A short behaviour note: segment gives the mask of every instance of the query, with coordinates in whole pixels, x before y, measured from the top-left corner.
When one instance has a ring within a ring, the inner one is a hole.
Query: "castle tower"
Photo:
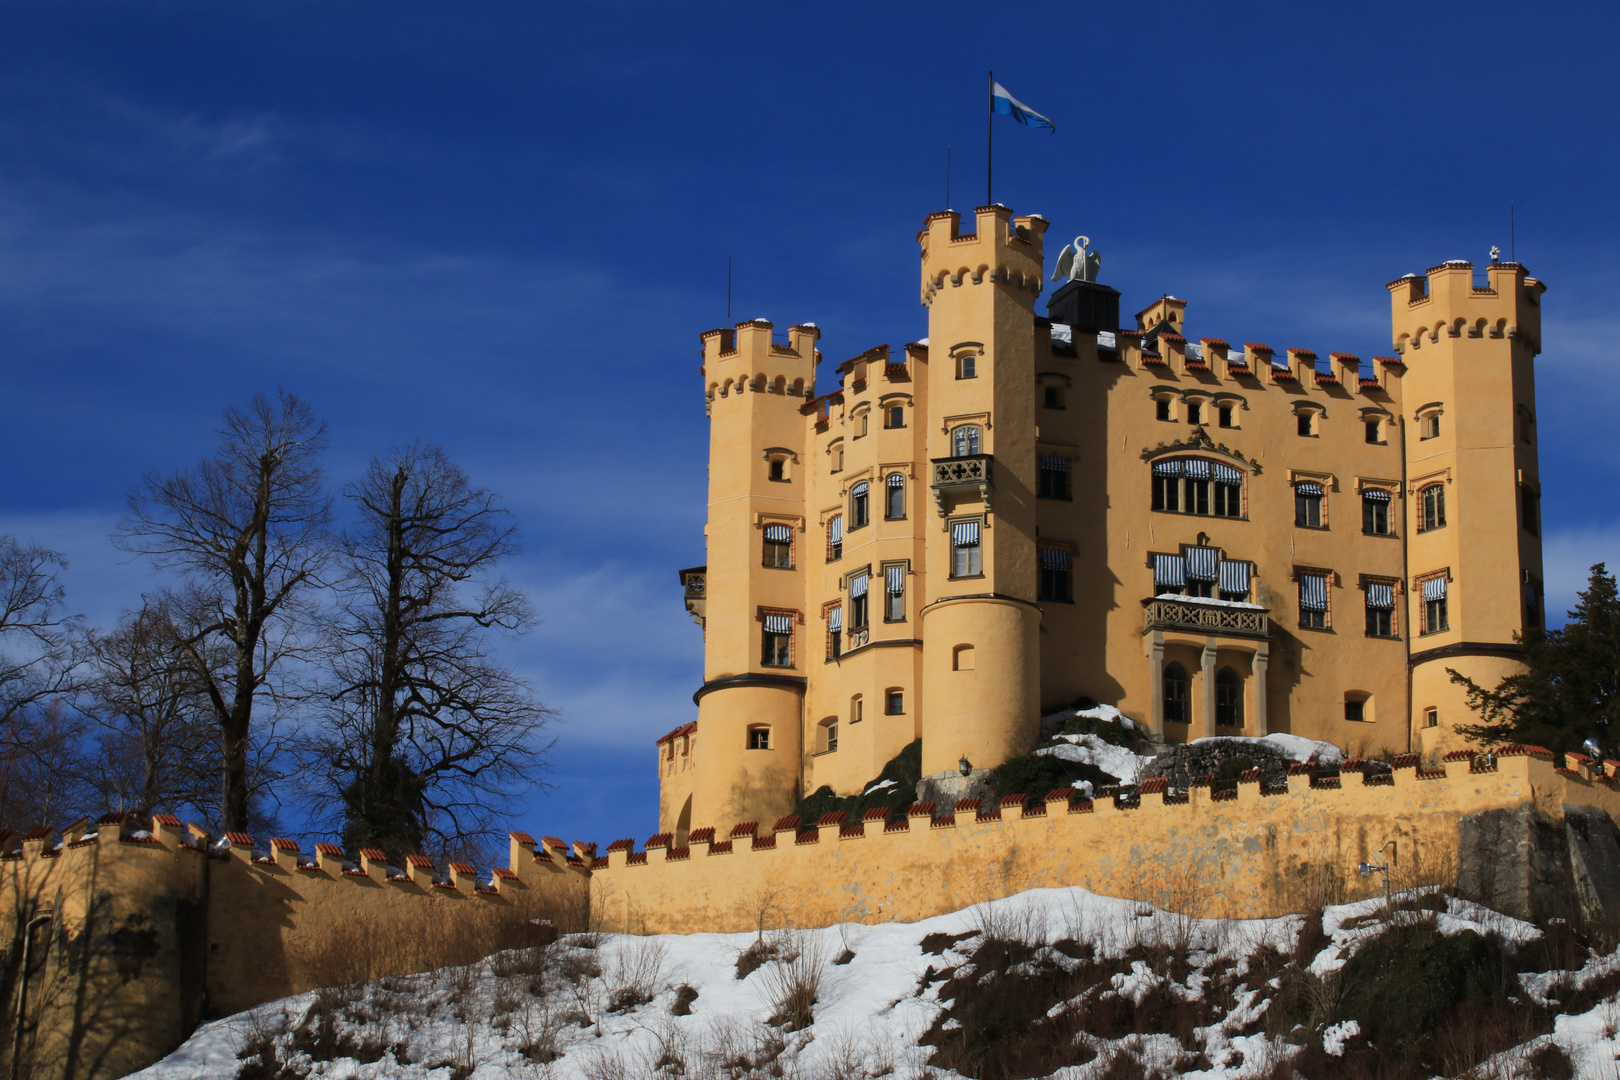
[[[701,335],[710,424],[704,684],[694,696],[699,708],[691,797],[673,824],[678,846],[691,826],[753,820],[769,823],[790,812],[798,799],[803,701],[810,654],[804,567],[808,563],[804,498],[811,465],[804,445],[806,426],[800,408],[814,383],[818,330],[812,326],[791,327],[786,345],[773,341],[771,322],[756,320]]]
[[[1038,733],[1040,669],[1037,589],[1034,327],[1034,303],[1042,288],[1044,218],[1012,216],[1005,206],[978,207],[975,233],[962,233],[957,212],[932,213],[918,239],[922,249],[921,301],[928,308],[931,379],[927,421],[927,449],[936,514],[925,526],[928,602],[922,613],[924,699],[922,775],[955,774],[963,757],[976,769],[990,768],[1033,747]]]
[[[1463,688],[1450,682],[1450,668],[1489,688],[1521,668],[1515,634],[1543,625],[1539,487],[1533,360],[1540,350],[1540,298],[1546,287],[1515,263],[1490,263],[1479,286],[1471,263],[1454,261],[1391,283],[1393,339],[1407,370],[1403,378],[1406,520],[1408,542],[1407,619],[1414,749],[1427,755],[1462,744],[1454,728],[1480,720],[1467,709]]]

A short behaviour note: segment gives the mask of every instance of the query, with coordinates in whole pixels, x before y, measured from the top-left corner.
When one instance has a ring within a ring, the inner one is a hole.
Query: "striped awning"
[[[1441,576],[1427,579],[1422,584],[1422,595],[1425,602],[1445,599],[1447,595],[1447,579]]]
[[[899,473],[892,473],[887,478],[887,486],[890,488],[899,488],[904,487],[905,479],[903,475]]]
[[[765,615],[764,620],[764,627],[767,632],[775,634],[787,634],[791,632],[792,617],[787,615]]]
[[[1218,572],[1219,554],[1217,549],[1209,547],[1188,547],[1183,550],[1186,567],[1186,578],[1197,581],[1212,582],[1217,580]]]
[[[1218,565],[1218,574],[1219,590],[1224,593],[1247,596],[1250,584],[1251,564],[1247,562],[1221,560]]]
[[[831,519],[828,526],[829,543],[838,544],[842,543],[843,537],[843,516],[838,516]]]
[[[1367,500],[1379,502],[1390,502],[1392,497],[1389,492],[1377,489],[1365,489],[1362,493],[1362,497]]]
[[[1217,483],[1228,484],[1241,484],[1243,476],[1243,471],[1220,463],[1211,463],[1213,478]]]
[[[1044,470],[1065,472],[1069,471],[1069,459],[1065,457],[1056,455],[1042,455],[1039,459],[1039,467]]]
[[[869,584],[869,574],[863,573],[850,580],[849,595],[853,598],[857,598],[867,595]]]
[[[828,619],[828,631],[837,632],[842,630],[842,606],[831,608]]]
[[[1205,459],[1190,458],[1184,459],[1183,466],[1184,475],[1191,480],[1208,480],[1211,475],[1211,462]]]
[[[1323,486],[1314,482],[1300,481],[1295,484],[1296,492],[1298,494],[1310,496],[1320,496],[1324,494]]]
[[[1067,550],[1050,548],[1042,548],[1041,553],[1041,563],[1044,570],[1062,571],[1067,572],[1070,568],[1070,554]]]
[[[1325,611],[1327,607],[1327,585],[1325,576],[1306,574],[1299,577],[1300,605],[1302,609],[1316,611]]]
[[[774,524],[765,526],[764,535],[766,540],[773,543],[787,543],[791,541],[791,527],[784,525]]]
[[[888,594],[897,596],[903,594],[905,571],[904,567],[896,566],[886,567],[886,584]]]
[[[1393,585],[1386,583],[1379,583],[1375,582],[1367,584],[1366,591],[1366,604],[1368,608],[1380,610],[1391,610],[1395,606]]]
[[[868,493],[869,485],[867,482],[863,481],[856,484],[851,490],[851,495],[856,498],[863,497]]]
[[[1185,585],[1185,562],[1181,556],[1154,554],[1154,563],[1155,585],[1160,586],[1173,586],[1180,587]]]
[[[958,522],[952,526],[952,543],[956,546],[971,546],[979,543],[979,531],[980,527],[978,522]]]
[[[1167,477],[1177,477],[1182,475],[1182,459],[1171,459],[1173,460],[1155,462],[1153,466],[1153,475]]]

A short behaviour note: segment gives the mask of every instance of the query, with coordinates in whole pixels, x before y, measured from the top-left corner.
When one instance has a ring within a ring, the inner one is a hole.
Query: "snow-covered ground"
[[[1051,1073],[1063,1080],[1099,1078],[1121,1053],[1165,1074],[1222,1080],[1271,1076],[1274,1068],[1314,1047],[1335,1058],[1366,1043],[1353,1019],[1277,1036],[1262,1021],[1279,984],[1275,966],[1294,952],[1306,920],[1299,916],[1247,921],[1201,920],[1070,888],[1037,890],[919,922],[755,934],[567,937],[546,949],[500,954],[479,964],[290,998],[203,1026],[175,1054],[135,1075],[140,1080],[226,1080],[237,1076],[244,1052],[276,1042],[281,1070],[248,1074],[346,1080],[397,1077],[469,1080],[545,1077],[590,1080],[639,1077],[960,1077],[928,1061],[942,1039],[962,1026],[940,993],[1022,969],[1101,971],[1087,992],[1086,1009],[1112,996],[1138,1006],[1152,993],[1213,1008],[1214,1021],[1177,1036],[1148,1032],[1110,1038],[1079,1030],[1073,1065]],[[1321,922],[1325,943],[1307,968],[1329,976],[1393,919],[1427,920],[1446,936],[1470,930],[1512,943],[1533,944],[1541,931],[1483,908],[1435,894],[1426,901],[1438,910],[1388,913],[1377,900],[1328,908]],[[1520,1056],[1549,1041],[1566,1047],[1583,1077],[1614,1076],[1620,1007],[1612,1002],[1582,1014],[1559,1017],[1555,1030],[1508,1053]],[[1589,957],[1581,970],[1521,977],[1526,997],[1545,1004],[1574,986],[1613,974],[1620,956]],[[973,973],[974,952],[987,937],[1025,942],[1024,959],[1005,971]],[[793,992],[812,984],[809,1024],[792,1031]],[[740,978],[739,960],[763,941],[774,954]],[[1078,999],[1053,1006],[1047,1017],[1083,1007]],[[334,1019],[321,1040],[313,1034],[322,1013]]]

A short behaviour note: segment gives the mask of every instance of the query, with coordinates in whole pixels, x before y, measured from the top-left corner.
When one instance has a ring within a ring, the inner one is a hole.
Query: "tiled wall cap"
[[[633,839],[626,838],[614,841],[609,845],[607,850],[610,853],[623,850],[633,850],[635,846]]]
[[[781,832],[796,831],[800,823],[800,817],[797,815],[788,815],[777,820],[772,828],[772,832]]]
[[[907,812],[907,817],[932,817],[936,808],[936,804],[932,802],[920,802],[912,805]]]
[[[713,841],[716,831],[714,827],[702,827],[691,832],[689,836],[689,843],[693,844],[700,843],[709,843]]]
[[[731,831],[731,836],[733,839],[746,836],[752,837],[757,831],[757,821],[749,821],[736,824]]]
[[[846,813],[842,811],[836,811],[821,815],[817,822],[817,827],[824,827],[841,826],[846,818]]]

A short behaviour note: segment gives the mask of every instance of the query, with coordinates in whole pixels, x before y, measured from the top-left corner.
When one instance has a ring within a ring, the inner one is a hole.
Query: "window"
[[[1069,602],[1072,598],[1071,556],[1069,551],[1056,548],[1040,548],[1040,560],[1039,599],[1046,601]]]
[[[1173,662],[1165,667],[1163,674],[1164,723],[1185,724],[1189,722],[1189,682],[1186,670],[1179,663]]]
[[[863,630],[868,626],[868,606],[869,574],[863,571],[850,581],[849,592],[850,599],[849,608],[849,630],[853,632]]]
[[[1423,488],[1419,493],[1419,511],[1418,532],[1424,532],[1446,526],[1444,485],[1437,483]]]
[[[1522,489],[1521,500],[1523,528],[1533,535],[1539,535],[1539,495],[1531,489],[1527,487]]]
[[[1373,489],[1365,489],[1362,493],[1363,523],[1363,534],[1385,536],[1390,535],[1390,507],[1392,498],[1389,492]]]
[[[1323,507],[1324,487],[1319,483],[1302,481],[1296,483],[1296,527],[1323,528]]]
[[[1381,421],[1374,419],[1365,420],[1365,442],[1369,444],[1380,444],[1382,441],[1382,426]]]
[[[1171,400],[1167,398],[1160,398],[1155,401],[1156,419],[1163,421],[1173,421]]]
[[[869,410],[865,410],[858,414],[854,419],[855,429],[853,438],[862,438],[868,434]]]
[[[1344,705],[1344,720],[1352,722],[1364,722],[1366,718],[1365,701],[1362,699],[1346,698]]]
[[[831,460],[831,471],[835,473],[842,471],[844,466],[844,449],[841,442],[831,448],[830,454]]]
[[[1063,388],[1056,386],[1045,386],[1043,390],[1043,406],[1048,409],[1060,410],[1065,409]]]
[[[1525,627],[1530,628],[1542,628],[1542,584],[1536,576],[1527,574],[1524,586],[1525,606]]]
[[[862,695],[857,694],[852,697],[850,709],[850,724],[861,723],[864,718],[864,703]]]
[[[1444,575],[1428,578],[1421,583],[1421,591],[1423,606],[1423,626],[1422,633],[1426,635],[1443,632],[1449,629],[1448,614],[1448,580]]]
[[[885,412],[885,426],[890,429],[896,429],[905,427],[904,418],[905,410],[903,406],[889,406]]]
[[[1226,405],[1218,406],[1217,413],[1218,425],[1222,428],[1232,428],[1234,425],[1234,410],[1232,406]]]
[[[1440,435],[1440,413],[1436,411],[1419,417],[1419,434],[1420,440],[1426,440],[1436,438]]]
[[[892,689],[886,693],[886,715],[904,715],[904,695],[902,690]]]
[[[1304,628],[1327,629],[1328,596],[1326,575],[1303,573],[1298,576],[1299,590],[1299,627]]]
[[[747,748],[751,750],[770,750],[770,727],[761,725],[757,725],[747,728]]]
[[[1396,633],[1394,620],[1395,604],[1394,583],[1370,581],[1365,584],[1366,636],[1373,637],[1394,637]]]
[[[976,363],[977,355],[972,353],[967,353],[957,356],[957,379],[971,379],[976,378]]]
[[[970,577],[980,575],[982,570],[979,521],[954,523],[952,527],[952,555],[951,578]]]
[[[1155,463],[1153,474],[1152,509],[1167,512],[1179,512],[1181,505],[1180,501],[1181,483],[1179,461]]]
[[[887,566],[885,570],[885,591],[886,597],[885,620],[891,622],[905,621],[906,613],[904,590],[905,586],[906,570],[905,566]]]
[[[1534,423],[1528,415],[1521,414],[1519,421],[1519,430],[1521,440],[1527,443],[1533,442],[1533,431]]]
[[[1184,458],[1155,462],[1152,469],[1152,510],[1232,517],[1242,517],[1241,491],[1243,472],[1221,463],[1199,458]]]
[[[824,753],[836,752],[838,745],[838,723],[836,718],[829,718],[818,724],[817,740],[818,748],[817,752]]]
[[[1215,682],[1216,698],[1216,722],[1218,726],[1241,728],[1243,724],[1243,691],[1241,677],[1230,667],[1222,667],[1217,673]]]
[[[1249,598],[1250,582],[1252,567],[1249,562],[1219,560],[1217,567],[1219,598],[1228,601],[1246,602]]]
[[[790,526],[778,524],[766,525],[763,531],[764,541],[763,566],[775,568],[792,568],[792,530]]]
[[[778,457],[774,457],[769,460],[769,479],[773,481],[785,481],[785,459]]]
[[[1424,709],[1424,726],[1428,728],[1433,728],[1438,726],[1438,710],[1434,707],[1429,707]]]
[[[960,457],[978,455],[981,451],[981,429],[974,425],[963,425],[954,429],[952,435],[952,446],[953,456]]]
[[[852,529],[864,527],[869,523],[869,484],[864,481],[858,483],[851,489],[850,500],[850,525]]]
[[[763,666],[791,667],[792,616],[788,615],[766,615],[763,619],[763,645],[761,662]]]
[[[905,477],[899,473],[892,473],[886,479],[886,493],[885,516],[887,520],[905,519]]]
[[[828,661],[840,659],[842,653],[842,619],[843,613],[842,606],[835,606],[828,613],[827,657]]]
[[[1038,497],[1050,499],[1067,499],[1071,497],[1069,487],[1069,459],[1059,455],[1041,455],[1038,459]]]
[[[1202,403],[1193,401],[1187,403],[1187,422],[1190,424],[1202,424]]]
[[[839,515],[830,519],[827,526],[827,561],[835,561],[841,559],[843,542],[843,516]]]
[[[1296,414],[1297,433],[1301,436],[1312,437],[1316,435],[1315,415],[1313,411],[1306,410]]]
[[[975,670],[975,650],[972,644],[963,644],[953,647],[953,670],[962,671],[968,671]]]

